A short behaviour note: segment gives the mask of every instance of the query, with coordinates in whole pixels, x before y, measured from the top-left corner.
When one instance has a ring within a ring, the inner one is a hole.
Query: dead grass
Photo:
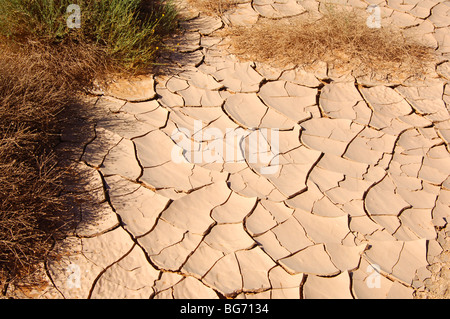
[[[294,64],[300,66],[310,65],[315,62],[320,61],[354,70],[368,71],[387,74],[392,72],[414,74],[423,71],[428,61],[433,60],[433,49],[404,38],[400,32],[389,26],[384,26],[379,29],[366,27],[366,21],[362,15],[355,12],[339,11],[334,10],[328,12],[319,20],[311,22],[304,18],[296,18],[276,20],[260,19],[256,25],[249,27],[235,27],[224,30],[225,34],[229,39],[233,53],[249,60],[265,62],[275,66],[284,66]]]
[[[239,0],[189,0],[189,3],[198,10],[206,14],[211,15],[221,15],[226,11],[231,9],[235,7],[238,3],[243,2]]]
[[[68,105],[76,102],[76,92],[88,87],[93,75],[99,67],[99,56],[103,53],[92,47],[71,43],[60,46],[54,46],[35,41],[20,45],[11,43],[7,46],[5,41],[0,47],[0,281],[26,275],[34,270],[38,263],[44,261],[52,245],[52,239],[62,227],[61,215],[69,209],[67,199],[60,196],[63,185],[62,181],[66,174],[66,167],[60,163],[53,150],[58,141],[60,112]]]

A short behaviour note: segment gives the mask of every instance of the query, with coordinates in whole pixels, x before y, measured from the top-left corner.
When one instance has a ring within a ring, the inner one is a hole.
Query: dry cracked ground
[[[44,265],[43,276],[47,284],[27,292],[11,285],[9,293],[34,298],[440,298],[449,297],[449,266],[450,168],[450,1],[379,1],[341,0],[334,3],[362,8],[374,3],[382,7],[383,23],[392,23],[403,29],[420,31],[424,41],[434,46],[439,57],[436,69],[419,82],[412,79],[394,83],[340,73],[320,63],[309,70],[299,68],[277,69],[255,62],[243,62],[228,52],[223,40],[216,32],[227,24],[246,25],[255,23],[259,17],[280,18],[321,10],[319,1],[271,0],[244,1],[221,18],[205,15],[186,5],[182,10],[186,20],[181,23],[184,32],[170,41],[177,49],[164,57],[171,67],[168,73],[115,83],[107,90],[86,98],[95,105],[96,115],[89,123],[62,132],[60,149],[76,149],[71,158],[83,174],[92,209],[83,204],[73,213],[78,218],[71,234],[54,246],[60,257]]]

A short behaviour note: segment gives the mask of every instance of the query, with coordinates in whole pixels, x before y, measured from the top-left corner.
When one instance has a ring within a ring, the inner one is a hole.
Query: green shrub
[[[147,63],[153,59],[157,51],[162,37],[175,29],[176,11],[171,1],[157,0],[0,0],[0,33],[5,36],[15,41],[22,41],[26,39],[42,39],[57,43],[69,39],[74,39],[78,41],[93,42],[103,46],[109,56],[128,65]],[[67,12],[67,7],[72,4],[80,5],[81,13],[81,29],[69,28],[66,22],[72,12]]]

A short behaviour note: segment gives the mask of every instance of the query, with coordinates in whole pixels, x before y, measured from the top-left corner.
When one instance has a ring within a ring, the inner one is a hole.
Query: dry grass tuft
[[[63,186],[63,178],[67,178],[66,167],[60,163],[53,150],[57,143],[60,126],[60,112],[67,106],[76,102],[76,92],[88,86],[98,67],[98,58],[102,53],[93,47],[67,43],[61,46],[54,46],[35,41],[22,45],[9,43],[0,45],[0,281],[17,277],[24,276],[33,271],[39,262],[44,261],[50,250],[53,238],[62,226],[63,219],[61,215],[69,211],[67,199],[60,196]]]
[[[341,11],[328,11],[321,19],[309,23],[305,18],[295,18],[276,20],[260,19],[256,25],[249,27],[234,27],[224,31],[231,41],[231,48],[234,53],[249,60],[269,63],[274,66],[284,66],[292,64],[306,66],[318,61],[323,61],[336,66],[344,66],[349,69],[375,72],[388,73],[392,72],[414,74],[423,71],[428,61],[433,60],[433,49],[404,38],[400,32],[386,25],[379,29],[367,27],[366,22],[362,15],[355,12]]]
[[[222,15],[224,12],[233,8],[239,3],[242,1],[238,0],[189,0],[189,3],[194,7],[200,11],[206,14],[211,15]]]

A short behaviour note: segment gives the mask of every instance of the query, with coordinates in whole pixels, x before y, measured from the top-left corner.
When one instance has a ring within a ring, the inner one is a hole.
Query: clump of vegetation
[[[0,0],[0,290],[6,280],[27,275],[34,270],[37,265],[45,260],[51,250],[53,240],[63,227],[62,215],[71,209],[70,204],[62,192],[72,173],[54,151],[63,125],[70,125],[70,120],[61,116],[69,106],[78,105],[74,109],[83,114],[85,110],[78,94],[91,87],[94,80],[101,74],[118,69],[134,71],[138,68],[147,67],[154,62],[163,37],[174,30],[176,23],[176,11],[169,1],[153,0]],[[67,12],[67,7],[73,3],[78,4],[81,10],[81,28],[68,28],[67,20],[73,12]]]
[[[30,272],[37,263],[43,260],[50,250],[54,233],[61,225],[59,216],[68,208],[60,195],[63,186],[61,182],[66,170],[59,164],[53,150],[58,141],[59,123],[59,114],[65,106],[76,101],[74,93],[86,84],[97,66],[93,48],[75,51],[67,46],[57,48],[36,43],[24,47],[17,45],[13,48],[4,44],[0,46],[0,272],[8,272],[10,276],[18,276]]]
[[[152,62],[159,47],[162,37],[173,31],[176,25],[176,11],[172,2],[159,0],[19,0],[0,0],[0,33],[11,39],[22,42],[26,39],[36,39],[53,43],[59,43],[64,40],[71,39],[83,43],[95,43],[104,48],[107,55],[117,61],[128,66]],[[80,28],[68,27],[67,20],[73,21],[76,13],[67,9],[73,4],[78,5],[80,16]]]
[[[221,15],[226,11],[236,7],[237,4],[241,2],[240,0],[189,0],[190,4],[202,12],[209,15]]]
[[[388,72],[401,73],[416,73],[421,71],[426,63],[433,59],[433,49],[405,38],[399,31],[390,26],[383,26],[379,28],[368,28],[363,14],[359,14],[355,11],[330,9],[319,19],[311,22],[301,16],[295,18],[274,20],[268,19],[261,19],[254,25],[250,27],[233,27],[225,31],[226,35],[230,38],[234,52],[239,55],[251,60],[264,62],[280,66],[292,64],[299,65],[308,65],[318,61],[323,61],[333,65],[346,65],[351,69],[362,69],[382,73]]]

